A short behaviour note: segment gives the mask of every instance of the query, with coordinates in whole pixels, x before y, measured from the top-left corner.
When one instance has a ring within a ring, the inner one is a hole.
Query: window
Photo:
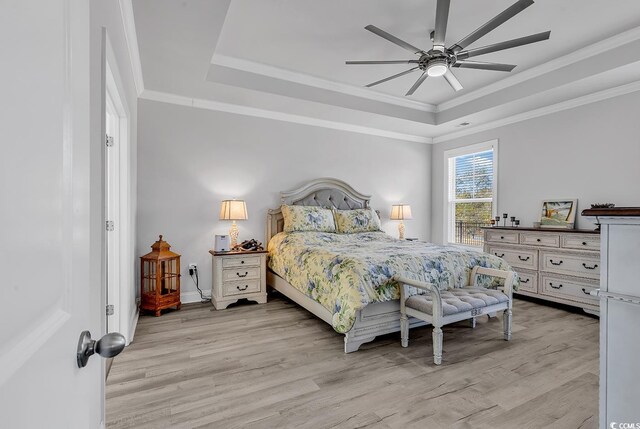
[[[445,159],[447,174],[446,193],[448,200],[445,219],[446,226],[445,235],[449,243],[461,244],[471,246],[483,246],[483,236],[482,227],[489,226],[495,212],[496,180],[497,141],[496,141],[445,152]]]

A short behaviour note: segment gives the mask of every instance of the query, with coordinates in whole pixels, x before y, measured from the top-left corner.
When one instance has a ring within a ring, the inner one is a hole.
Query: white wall
[[[139,100],[138,209],[137,257],[147,253],[160,233],[181,256],[183,301],[199,300],[187,269],[189,263],[198,263],[201,287],[208,295],[211,285],[211,258],[207,250],[212,249],[213,234],[227,234],[230,224],[218,220],[220,200],[230,198],[245,199],[248,207],[249,221],[239,222],[240,240],[254,238],[264,242],[267,209],[279,207],[279,191],[289,190],[317,177],[334,177],[344,180],[360,192],[372,194],[372,207],[381,210],[383,227],[388,233],[397,234],[397,225],[388,219],[391,203],[404,202],[412,205],[414,220],[406,221],[407,236],[428,240],[430,232],[430,160],[431,146],[360,134],[144,100]]]
[[[136,265],[135,251],[137,156],[137,91],[126,38],[119,0],[103,0],[90,3],[90,27],[91,83],[90,87],[91,97],[92,168],[104,169],[104,161],[101,154],[104,149],[105,130],[103,125],[104,115],[103,105],[104,101],[102,93],[103,89],[103,29],[105,29],[111,44],[117,68],[113,73],[118,73],[122,84],[123,100],[129,112],[129,127],[130,193],[131,197],[129,218],[132,232],[129,245],[132,258],[132,267],[130,279],[123,287],[121,297],[122,307],[120,311],[125,313],[129,326],[121,326],[120,330],[129,340],[133,335],[131,323],[135,323],[137,310],[136,299],[137,293],[135,269]],[[104,213],[96,222],[95,233],[103,233],[105,217]],[[98,187],[92,190],[93,198],[103,199],[104,195]],[[96,309],[104,314],[104,308]],[[101,200],[97,205],[104,204]]]
[[[440,244],[443,239],[443,208],[446,203],[444,189],[444,151],[494,139],[499,139],[498,178],[498,214],[506,212],[522,219],[522,226],[531,226],[538,218],[541,201],[546,198],[578,198],[578,213],[593,203],[611,202],[619,206],[640,205],[640,121],[637,116],[640,109],[640,92],[626,95],[467,136],[435,145],[432,152],[432,240]],[[577,228],[594,228],[591,220],[577,216]]]

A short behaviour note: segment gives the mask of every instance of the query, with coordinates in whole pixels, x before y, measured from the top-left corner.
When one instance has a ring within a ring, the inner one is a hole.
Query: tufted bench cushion
[[[507,295],[500,291],[492,289],[474,287],[472,288],[457,288],[440,292],[442,302],[443,316],[455,314],[508,301],[509,299]],[[431,294],[415,295],[408,298],[405,303],[406,306],[428,314],[433,315],[433,303]]]

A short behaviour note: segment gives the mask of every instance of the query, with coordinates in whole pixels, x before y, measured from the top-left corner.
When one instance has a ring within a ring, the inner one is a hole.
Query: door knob
[[[89,331],[83,331],[80,336],[77,351],[77,363],[79,368],[85,367],[88,361],[89,357],[96,353],[105,358],[110,358],[119,354],[124,348],[126,344],[126,341],[123,335],[119,333],[111,333],[107,334],[97,341],[92,339]]]

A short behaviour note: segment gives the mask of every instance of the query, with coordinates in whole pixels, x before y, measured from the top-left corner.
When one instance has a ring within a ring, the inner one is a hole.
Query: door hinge
[[[114,138],[112,136],[106,135],[106,139],[105,142],[107,147],[112,147],[114,144]]]
[[[112,304],[108,304],[110,305],[106,305],[106,315],[109,316],[114,315],[115,310],[114,309],[114,305]]]
[[[115,228],[114,221],[106,221],[106,231],[114,231]]]

